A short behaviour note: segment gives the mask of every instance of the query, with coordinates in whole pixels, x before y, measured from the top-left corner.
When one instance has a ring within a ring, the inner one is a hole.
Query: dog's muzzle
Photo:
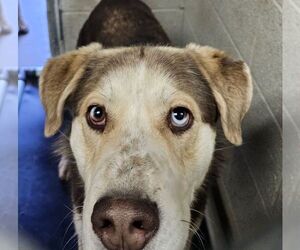
[[[156,204],[147,199],[140,199],[121,197],[122,198],[110,197],[104,197],[95,204],[91,218],[92,225],[95,232],[105,247],[110,250],[138,250],[143,249],[148,242],[156,233],[159,227],[159,212]]]

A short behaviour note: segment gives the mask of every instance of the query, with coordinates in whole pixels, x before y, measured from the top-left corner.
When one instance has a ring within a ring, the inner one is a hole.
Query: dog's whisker
[[[189,221],[184,221],[191,224],[192,227],[193,225],[193,227],[197,232],[199,227],[192,221],[188,222]],[[203,236],[201,233],[201,232],[199,233]]]
[[[57,131],[61,134],[59,135],[61,135],[66,139],[69,141],[70,141],[67,135],[65,134],[60,130]]]
[[[194,211],[201,215],[206,216],[206,214],[202,212],[200,212],[200,211],[193,208],[190,208],[191,211]]]
[[[204,250],[205,248],[201,235],[198,232],[198,227],[197,227],[191,222],[185,220],[181,220],[181,221],[186,223],[190,226],[188,228],[199,240],[200,241],[203,248]]]
[[[76,245],[78,250],[79,248],[78,240],[76,241],[75,242],[71,247],[70,249],[73,250],[71,249],[75,249]]]
[[[200,226],[198,226],[193,222],[191,220],[190,224],[191,222],[191,226],[193,226],[193,227],[199,234],[199,235],[203,237],[204,240],[204,236],[201,231],[199,227]]]
[[[77,249],[83,249],[83,243],[81,242],[79,243],[78,237],[77,239]],[[73,247],[76,247],[76,243],[75,246]]]
[[[69,211],[64,217],[61,221],[59,225],[59,226],[63,223],[66,218],[72,214],[72,211]]]
[[[72,211],[74,209],[71,209],[68,205],[64,204],[64,206],[68,209],[70,210],[68,211]]]
[[[73,245],[70,249],[74,249],[77,245],[77,250],[80,249],[82,248],[79,248],[83,245],[82,244],[80,241],[79,243],[78,232],[75,232],[76,236],[77,236],[75,241]]]
[[[190,226],[192,226],[192,230],[201,243],[201,244],[203,248],[204,250],[205,248],[205,247],[201,236],[198,232],[196,228],[192,225]]]
[[[192,241],[192,239],[186,239],[188,240],[186,241],[190,243],[198,249],[199,247],[197,244]],[[188,222],[187,225],[188,223],[187,227],[188,231],[192,233],[192,237],[195,233],[194,231],[190,226]],[[182,222],[186,222],[188,221],[184,221]]]
[[[64,241],[64,240],[66,236],[66,235],[68,232],[70,228],[73,224],[74,224],[73,219],[66,229],[64,234],[63,237],[63,243]]]
[[[58,229],[67,218],[69,216],[72,214],[72,215],[76,214],[76,211],[75,210],[79,208],[81,208],[84,206],[78,206],[73,209],[70,208],[66,205],[64,206],[68,209],[70,210],[69,211],[64,217],[59,224],[57,228],[58,231]]]
[[[77,246],[77,248],[78,250],[80,246],[78,236],[76,232],[76,234],[77,236],[75,241],[72,247],[70,248],[73,249]]]
[[[64,250],[69,243],[76,237],[77,237],[77,235],[75,232],[65,244],[62,250]]]
[[[72,209],[66,205],[64,206],[68,209],[70,209],[68,210],[74,214],[75,212],[76,214],[76,210],[79,208],[83,208],[83,206],[74,206],[74,208]]]
[[[59,223],[57,227],[56,232],[57,232],[60,227],[61,227],[63,222],[72,214],[74,214],[74,210],[73,212],[67,205],[64,206],[70,210],[63,218]]]
[[[195,232],[200,241],[203,248],[204,250],[205,248],[205,246],[203,240],[202,241],[201,237],[198,232]]]
[[[210,218],[207,214],[201,212],[193,208],[190,209],[190,210],[195,212],[201,215],[214,224],[216,224],[214,220]]]
[[[199,246],[194,242],[190,239],[187,239],[187,243],[189,243],[194,246],[198,249],[199,249]],[[194,234],[193,230],[190,228],[187,229]]]

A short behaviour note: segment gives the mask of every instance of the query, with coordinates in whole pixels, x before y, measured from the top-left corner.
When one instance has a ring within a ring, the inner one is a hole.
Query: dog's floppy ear
[[[46,137],[54,135],[61,126],[64,106],[66,100],[70,94],[74,91],[83,72],[85,64],[89,55],[97,50],[101,49],[101,45],[96,43],[64,54],[49,60],[43,70],[41,75],[39,84],[40,92],[40,96],[46,112],[45,130],[44,132]]]
[[[187,45],[188,53],[194,58],[201,72],[207,80],[211,88],[217,104],[220,113],[222,128],[227,139],[232,143],[239,146],[242,142],[241,122],[243,118],[250,106],[252,98],[253,87],[249,68],[243,61],[236,61],[227,56],[224,52],[207,46],[201,46],[194,44]]]

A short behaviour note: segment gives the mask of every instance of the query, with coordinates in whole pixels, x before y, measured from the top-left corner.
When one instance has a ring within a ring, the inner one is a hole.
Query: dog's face
[[[55,133],[61,125],[64,107],[68,105],[73,111],[72,127],[70,137],[70,146],[81,177],[84,183],[85,197],[82,212],[82,244],[84,249],[184,249],[189,234],[190,208],[195,196],[195,191],[199,189],[208,171],[214,152],[216,135],[215,124],[219,112],[225,135],[229,141],[237,145],[241,143],[241,121],[250,106],[252,87],[248,68],[244,63],[232,61],[221,52],[211,48],[191,45],[183,49],[164,47],[142,47],[111,49],[103,49],[98,45],[92,45],[53,59],[48,63],[41,77],[41,95],[47,114],[45,133],[49,136]]]

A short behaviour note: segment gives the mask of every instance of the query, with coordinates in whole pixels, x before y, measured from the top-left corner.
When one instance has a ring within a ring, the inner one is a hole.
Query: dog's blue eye
[[[88,109],[86,117],[87,119],[88,125],[92,128],[96,130],[103,131],[105,127],[106,123],[106,112],[104,107],[102,106],[97,105],[93,105],[88,108]]]
[[[191,113],[187,108],[183,107],[175,107],[170,111],[169,120],[169,125],[171,129],[174,133],[186,130],[191,126],[193,118]]]

